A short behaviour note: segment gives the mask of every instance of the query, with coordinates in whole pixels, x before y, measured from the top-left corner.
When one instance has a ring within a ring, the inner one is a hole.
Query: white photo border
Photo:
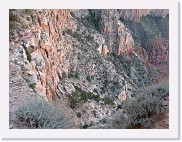
[[[1,30],[0,39],[0,46],[1,50],[0,55],[0,88],[1,92],[0,107],[0,117],[1,121],[0,126],[2,137],[6,139],[17,138],[26,138],[61,139],[66,139],[64,138],[73,139],[87,138],[102,139],[166,139],[179,139],[179,77],[178,38],[178,0],[87,0],[46,0],[42,1],[24,0],[26,1],[18,0],[6,0],[4,4],[1,4],[0,23]],[[34,129],[9,129],[9,30],[9,9],[169,9],[169,102],[169,129],[41,129],[36,130]]]

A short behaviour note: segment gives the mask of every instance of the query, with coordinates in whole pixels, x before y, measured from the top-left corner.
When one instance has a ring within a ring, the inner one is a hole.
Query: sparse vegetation
[[[81,118],[79,117],[81,117],[81,113],[79,111],[77,114],[77,117]]]
[[[73,78],[77,78],[78,80],[79,77],[78,72],[74,71],[71,70],[68,74],[68,79]]]
[[[145,46],[145,42],[149,39],[156,38],[161,36],[161,32],[164,38],[168,39],[169,33],[168,35],[169,27],[169,16],[166,16],[165,18],[154,16],[149,15],[141,17],[140,22],[135,22],[130,20],[126,20],[123,18],[120,19],[131,32],[134,39],[136,43],[141,43],[144,48]]]
[[[70,105],[71,108],[75,108],[81,105],[81,103],[83,103],[89,100],[96,100],[94,101],[99,102],[100,100],[100,96],[99,94],[95,95],[90,92],[83,91],[82,89],[76,86],[75,85],[75,89],[76,91],[72,93],[72,94],[68,96]]]
[[[76,18],[75,14],[71,11],[70,14],[72,17]]]
[[[113,105],[114,105],[114,101],[113,98],[112,98],[108,96],[107,96],[103,99],[104,103],[104,104],[108,105],[106,104]]]
[[[9,12],[9,30],[11,34],[12,30],[14,30],[16,27],[16,23],[18,20],[18,18],[16,14],[15,15],[15,10],[14,9],[10,9]]]
[[[33,14],[33,10],[31,9],[26,9],[25,8],[24,13],[31,16]]]
[[[14,9],[10,9],[9,12],[9,21],[12,22],[16,22],[17,21],[17,17],[15,13],[15,10]]]
[[[85,78],[90,82],[91,82],[91,76],[89,75]]]
[[[93,28],[95,30],[99,32],[100,32],[99,22],[98,19],[95,18],[93,14],[93,16],[91,15],[89,15],[85,17],[81,17],[81,18],[76,16],[73,12],[70,12],[70,15],[75,18],[78,22],[83,24],[84,26]]]
[[[99,21],[92,16],[88,15],[90,16],[88,16],[81,18],[81,22],[84,26],[88,27],[91,27],[95,30],[99,32],[100,32]]]
[[[25,51],[27,58],[28,61],[31,62],[31,55],[27,49]]]
[[[85,129],[89,128],[96,129],[108,128],[125,129],[152,128],[157,120],[162,123],[161,118],[168,118],[167,114],[168,100],[169,95],[168,82],[153,84],[161,79],[168,77],[168,28],[169,17],[153,16],[158,13],[156,10],[152,11],[146,16],[140,17],[140,21],[126,19],[138,18],[138,16],[132,17],[127,17],[128,13],[118,10],[110,10],[106,11],[98,10],[61,10],[55,11],[51,10],[11,9],[9,12],[9,19],[10,41],[9,49],[10,67],[10,107],[10,122],[14,123],[14,109],[18,107],[20,101],[23,102],[24,98],[21,93],[28,92],[24,95],[47,97],[49,103],[41,99],[29,100],[19,107],[15,113],[17,128],[48,129],[71,128],[69,119],[65,116],[71,115],[73,120],[81,129]],[[66,106],[68,108],[57,107],[58,103]],[[119,20],[119,15],[125,17]],[[11,103],[17,97],[16,103]],[[161,40],[156,40],[160,36]]]
[[[83,42],[83,40],[81,34],[75,31],[73,31],[70,29],[66,29],[65,32],[66,33],[69,35],[70,35],[74,38],[78,40],[79,42]]]
[[[29,87],[33,89],[34,93],[35,92],[37,91],[35,89],[37,84],[35,83],[31,83],[30,82]]]
[[[18,126],[27,129],[60,129],[71,128],[70,122],[69,121],[64,115],[63,110],[59,107],[52,104],[46,102],[41,99],[36,99],[24,103],[15,113],[16,115],[16,124],[18,124]]]
[[[65,79],[67,78],[67,75],[64,71],[62,74],[62,78]]]
[[[90,126],[86,124],[84,125],[83,125],[82,129],[86,129]]]
[[[122,107],[123,108],[123,112],[118,114],[114,119],[113,122],[113,127],[118,128],[139,128],[141,127],[146,128],[150,128],[152,124],[154,115],[155,116],[159,116],[161,115],[161,111],[160,111],[162,107],[164,99],[164,97],[168,96],[168,94],[169,92],[167,83],[166,83],[163,82],[156,85],[145,88],[137,92],[135,97],[133,99],[125,101]]]
[[[91,42],[95,39],[90,35],[88,35],[87,37],[87,41]]]

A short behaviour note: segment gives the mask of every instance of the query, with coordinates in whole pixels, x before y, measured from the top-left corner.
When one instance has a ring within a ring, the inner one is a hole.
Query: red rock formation
[[[49,100],[52,100],[52,95],[56,93],[57,86],[59,81],[57,70],[58,65],[64,65],[63,62],[63,58],[64,54],[68,51],[69,47],[63,48],[64,46],[64,40],[62,36],[62,32],[65,28],[70,27],[71,27],[71,23],[69,19],[70,11],[68,10],[34,10],[33,15],[35,23],[24,30],[17,30],[17,42],[23,41],[25,42],[26,40],[27,47],[27,51],[31,53],[32,59],[31,63],[32,65],[32,70],[38,74],[40,75],[37,79],[36,85],[36,89],[38,92],[40,94]],[[26,20],[25,21],[26,17],[22,17],[22,24],[24,24]],[[35,61],[36,66],[33,66],[33,65]],[[59,51],[58,53],[58,49],[62,49]]]
[[[101,32],[103,33],[103,37],[104,37],[109,50],[110,51],[118,52],[117,53],[117,55],[119,55],[123,52],[124,52],[128,49],[132,48],[134,46],[134,42],[132,37],[128,30],[124,25],[119,19],[119,13],[115,10],[94,10],[96,16],[97,15],[99,17],[99,21]]]
[[[158,10],[154,9],[119,9],[118,11],[121,17],[128,20],[131,20],[139,22],[140,21],[140,17],[148,15],[159,16],[164,17],[169,14],[169,10],[167,9],[159,9],[161,10],[157,9]]]
[[[147,42],[145,46],[148,54],[148,58],[149,62],[155,65],[158,65],[168,63],[168,51],[169,47],[168,42],[165,42],[163,38],[158,38],[156,39],[152,39]]]

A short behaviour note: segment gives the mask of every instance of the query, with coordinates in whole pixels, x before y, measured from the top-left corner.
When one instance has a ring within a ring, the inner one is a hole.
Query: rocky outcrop
[[[102,56],[106,57],[109,51],[107,47],[107,45],[100,45],[98,49],[97,49]]]
[[[127,19],[125,20],[130,20],[139,22],[141,17],[144,16],[148,15],[157,16],[164,17],[169,14],[169,10],[167,9],[162,9],[158,10],[157,8],[157,10],[153,9],[121,9],[117,10],[122,18]]]
[[[149,40],[146,44],[146,51],[147,51],[149,56],[148,57],[149,60],[147,60],[151,63],[155,65],[159,65],[168,63],[168,56],[169,58],[168,51],[168,46],[169,48],[168,42],[164,41],[164,39],[162,38],[157,38],[159,39],[155,39]]]
[[[26,74],[32,76],[30,83],[36,84],[35,90],[42,96],[48,100],[52,100],[52,95],[56,93],[57,86],[61,75],[61,66],[64,66],[64,54],[69,50],[69,45],[64,45],[64,38],[62,34],[65,28],[71,26],[71,23],[69,19],[70,14],[70,10],[33,10],[28,13],[22,10],[17,10],[17,15],[21,16],[21,19],[23,19],[22,24],[18,25],[14,36],[17,37],[16,41],[18,41],[22,47],[22,53],[26,53],[27,59],[29,63],[28,65],[24,65],[26,71],[24,73],[24,78],[30,78]],[[28,27],[24,28],[22,27],[25,21],[29,23]]]
[[[10,71],[10,88],[10,96],[18,96],[14,92],[15,88],[19,88],[17,84],[23,85],[23,93],[27,92],[31,96],[40,96],[45,100],[51,102],[57,100],[61,100],[70,111],[69,111],[74,118],[75,124],[86,125],[100,125],[100,120],[111,118],[117,112],[123,101],[132,98],[133,93],[139,87],[147,85],[151,83],[153,78],[153,73],[157,77],[161,75],[153,66],[162,64],[163,61],[167,67],[168,55],[168,47],[167,28],[157,27],[156,32],[160,28],[160,32],[154,33],[150,22],[146,23],[149,20],[144,19],[142,24],[138,26],[131,27],[126,24],[121,18],[132,20],[136,23],[129,25],[140,24],[140,18],[145,15],[160,16],[165,17],[168,11],[164,10],[76,10],[50,10],[12,10],[13,15],[18,19],[10,22],[15,28],[10,30]],[[142,38],[146,36],[140,36],[142,40],[135,40],[138,33],[144,33],[145,30],[147,37],[144,41]],[[141,28],[142,25],[144,28],[142,32],[136,28]],[[158,33],[162,33],[160,39]],[[167,20],[162,23],[165,25]],[[13,86],[14,81],[16,86]]]
[[[119,55],[124,52],[125,52],[130,49],[133,48],[134,44],[133,38],[132,37],[128,30],[120,20],[119,21],[120,16],[117,10],[93,10],[91,11],[92,15],[95,15],[95,17],[98,21],[100,26],[101,33],[102,33],[105,40],[108,48],[110,52],[114,52],[118,54],[116,55]]]

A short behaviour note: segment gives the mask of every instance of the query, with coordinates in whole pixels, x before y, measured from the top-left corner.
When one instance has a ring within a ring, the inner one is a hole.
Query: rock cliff
[[[14,96],[18,96],[14,101],[18,100],[23,101],[21,97],[24,93],[28,96],[39,96],[49,102],[61,101],[68,108],[68,112],[73,119],[75,124],[84,126],[90,124],[101,127],[100,121],[106,118],[110,118],[118,111],[118,107],[127,99],[132,99],[137,88],[148,85],[168,77],[168,71],[163,72],[159,72],[161,64],[163,68],[168,68],[168,14],[168,10],[52,10],[27,10],[20,10],[10,10],[10,45],[9,49],[10,67],[10,101]],[[13,115],[13,111],[19,103],[15,103],[10,106],[10,114]],[[16,91],[19,86],[24,86],[20,92]],[[11,121],[15,118],[12,116]]]

